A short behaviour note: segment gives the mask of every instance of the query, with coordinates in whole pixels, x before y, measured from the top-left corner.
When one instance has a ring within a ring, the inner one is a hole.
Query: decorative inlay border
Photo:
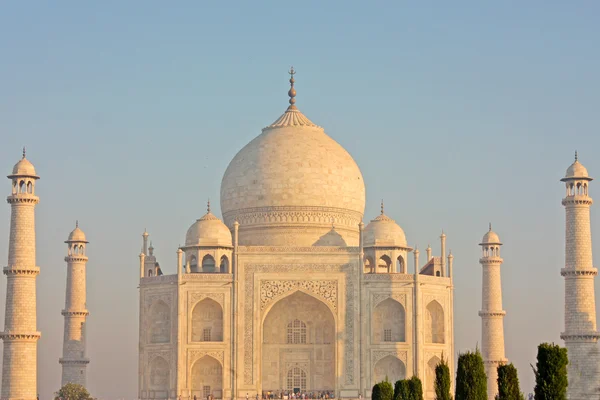
[[[188,273],[182,275],[182,282],[189,281],[209,281],[230,282],[233,280],[233,275],[224,273]]]
[[[205,356],[209,356],[214,358],[220,362],[222,367],[224,362],[224,351],[196,350],[188,350],[188,359],[190,367],[198,360]]]
[[[414,282],[414,274],[392,273],[368,273],[363,275],[363,281],[401,281]]]
[[[406,294],[404,293],[378,293],[373,295],[372,304],[372,308],[374,309],[378,305],[385,300],[389,298],[391,298],[397,301],[402,305],[405,310],[406,308]]]
[[[306,247],[284,246],[238,246],[238,253],[342,253],[359,254],[359,247],[328,246],[314,246]]]
[[[405,369],[407,366],[407,351],[391,350],[376,350],[371,353],[371,361],[372,359],[371,365],[374,367],[377,362],[385,357],[390,355],[394,356],[404,363]]]
[[[313,224],[318,223],[330,225],[333,219],[336,226],[341,226],[351,228],[358,231],[358,225],[364,215],[358,212],[340,208],[324,207],[286,206],[275,207],[271,206],[264,207],[248,208],[226,212],[222,215],[225,223],[231,230],[233,222],[237,220],[241,225],[246,226],[258,225],[268,223],[277,223],[295,225],[300,225],[308,223]]]
[[[338,290],[337,280],[275,280],[262,280],[260,284],[260,308],[262,312],[269,304],[278,299],[288,292],[298,289],[302,289],[310,292],[323,299],[333,310],[337,314],[337,294]]]
[[[155,358],[160,357],[164,359],[170,366],[171,364],[171,351],[167,350],[164,350],[160,351],[149,351],[147,354],[147,364],[150,365]]]
[[[170,293],[158,293],[156,294],[150,294],[145,297],[145,307],[148,308],[152,306],[152,304],[159,300],[163,301],[166,304],[170,307],[171,306],[172,298],[172,294]]]
[[[245,274],[244,291],[245,295],[244,316],[244,384],[252,385],[253,381],[254,363],[253,342],[254,320],[253,316],[254,298],[254,277],[255,273],[262,272],[274,273],[281,272],[299,272],[308,271],[331,272],[341,272],[345,274],[346,300],[345,330],[346,339],[344,345],[345,351],[344,355],[345,367],[345,384],[354,384],[354,321],[355,303],[354,284],[352,278],[352,267],[348,264],[343,265],[335,264],[292,264],[288,265],[282,264],[268,264],[264,265],[256,264],[245,264]]]
[[[209,298],[214,300],[221,305],[222,309],[224,306],[224,293],[191,293],[190,298],[190,308],[196,304],[198,302],[206,298]]]

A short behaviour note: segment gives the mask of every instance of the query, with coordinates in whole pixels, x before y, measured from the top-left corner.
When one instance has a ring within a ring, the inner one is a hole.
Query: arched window
[[[205,298],[196,305],[192,312],[192,342],[221,342],[223,339],[223,313],[221,305],[212,299],[208,298]]]
[[[405,342],[405,311],[403,306],[397,301],[391,298],[389,298],[376,305],[373,315],[373,328],[372,339],[374,344],[379,344],[385,342]]]
[[[223,398],[223,369],[221,363],[214,358],[206,355],[194,363],[191,373],[191,397],[195,397],[199,399],[206,399],[210,395],[217,399]]]
[[[25,181],[21,180],[19,186],[19,192],[21,193],[25,193]]]
[[[213,257],[209,255],[205,255],[203,259],[202,260],[202,272],[205,273],[211,273],[216,272],[215,267],[215,261]]]
[[[149,269],[148,271],[148,275],[150,278],[153,274],[153,273],[152,269]]]
[[[440,271],[436,271],[436,276],[439,277],[441,276],[441,272]]]
[[[31,181],[30,180],[27,184],[27,193],[32,194],[33,192],[33,186]]]
[[[436,377],[435,370],[437,366],[441,361],[436,355],[428,361],[427,366],[426,376],[425,383],[425,392],[435,393],[435,379]]]
[[[190,257],[190,271],[187,272],[190,272],[195,273],[199,272],[198,269],[197,260],[195,256],[193,255],[191,256]]]
[[[153,391],[157,391],[160,393],[156,393],[158,399],[166,395],[170,385],[169,384],[170,370],[169,365],[165,359],[161,357],[156,357],[150,362],[149,369],[149,389]]]
[[[302,391],[306,390],[307,382],[307,377],[306,372],[302,369],[298,367],[293,367],[288,371],[287,376],[287,389],[291,391],[296,391],[297,388]]]
[[[379,259],[378,266],[378,273],[390,273],[391,271],[391,267],[392,263],[390,258],[386,255],[384,255]]]
[[[382,381],[387,378],[390,382],[395,382],[406,378],[406,368],[403,362],[396,357],[389,355],[379,360],[374,366],[373,377],[374,384]]]
[[[402,256],[398,256],[397,261],[397,268],[396,272],[399,273],[406,273],[406,269],[404,259]]]
[[[364,273],[373,273],[373,263],[370,257],[366,257],[364,263]]]
[[[306,344],[306,324],[298,319],[296,319],[289,323],[287,327],[287,344]]]
[[[223,273],[228,273],[229,266],[229,262],[227,257],[224,254],[221,258],[220,263],[220,272]]]
[[[171,323],[169,306],[161,300],[159,300],[151,306],[148,316],[149,328],[149,343],[169,343],[170,341]]]
[[[444,318],[444,312],[442,306],[435,299],[426,306],[425,337],[425,343],[437,343],[441,344],[445,343]]]

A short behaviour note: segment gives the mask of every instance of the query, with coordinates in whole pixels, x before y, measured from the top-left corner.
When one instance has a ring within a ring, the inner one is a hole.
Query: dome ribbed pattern
[[[318,127],[296,108],[297,107],[293,105],[288,108],[284,114],[280,116],[277,120],[270,125],[264,129],[281,127],[296,126],[301,126]]]

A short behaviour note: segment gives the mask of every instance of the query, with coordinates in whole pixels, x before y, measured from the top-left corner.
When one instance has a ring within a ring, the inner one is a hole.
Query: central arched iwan
[[[298,291],[274,303],[264,320],[262,331],[262,364],[261,373],[262,387],[264,391],[285,389],[290,390],[298,389],[312,391],[335,390],[335,373],[336,369],[335,358],[335,319],[330,309],[321,301],[310,295]]]

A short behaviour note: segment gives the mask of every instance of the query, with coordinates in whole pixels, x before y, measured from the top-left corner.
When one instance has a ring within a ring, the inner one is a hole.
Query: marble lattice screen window
[[[211,329],[209,328],[205,328],[203,331],[203,341],[208,342],[212,341],[211,340]]]
[[[306,324],[300,320],[296,319],[288,324],[287,331],[287,344],[306,344]]]
[[[203,386],[203,396],[206,400],[211,393],[211,388],[212,387],[204,385],[206,386]]]
[[[384,329],[384,342],[391,342],[392,340],[392,330],[390,329]]]

